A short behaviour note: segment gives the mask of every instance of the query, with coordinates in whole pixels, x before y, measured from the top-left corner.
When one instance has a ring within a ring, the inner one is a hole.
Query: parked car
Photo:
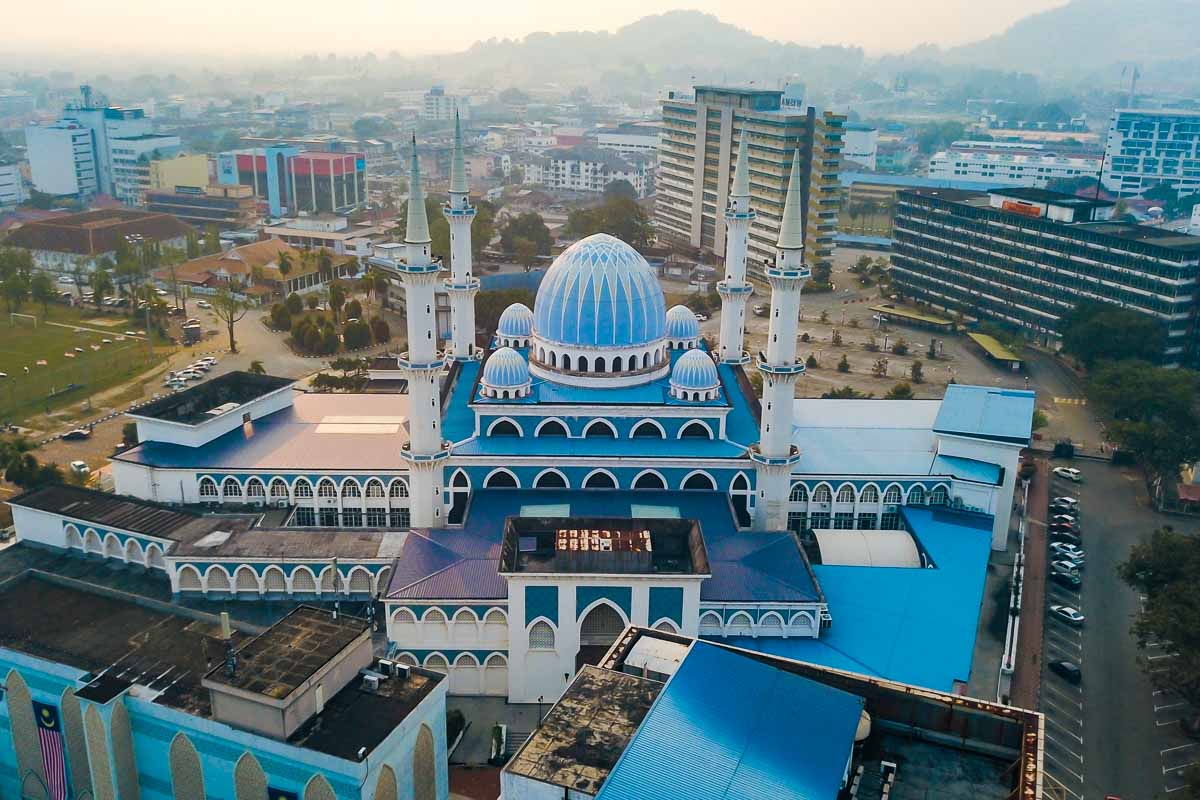
[[[213,305],[209,302],[204,300],[199,300],[196,304],[199,308],[206,309],[211,309]]]
[[[770,308],[767,304],[756,304],[753,308],[753,312],[755,316],[763,317],[768,316]]]
[[[1070,496],[1061,496],[1053,498],[1050,505],[1066,505],[1078,510],[1079,503],[1078,499]]]
[[[1051,615],[1058,618],[1063,621],[1072,626],[1079,627],[1083,625],[1086,619],[1082,613],[1073,607],[1062,605],[1050,605],[1049,610]]]
[[[1054,555],[1075,561],[1079,563],[1083,563],[1085,556],[1085,552],[1081,549],[1071,544],[1062,542],[1054,542],[1049,545],[1051,551]]]
[[[1064,513],[1062,514],[1054,514],[1049,521],[1052,523],[1057,523],[1077,525],[1079,521],[1077,516],[1072,514]]]
[[[708,315],[699,312],[695,312],[694,315],[698,322],[704,322],[709,319]]]
[[[71,461],[69,466],[72,473],[81,476],[87,476],[90,472],[90,468],[87,463],[81,460]]]
[[[1076,664],[1070,661],[1064,660],[1055,661],[1049,662],[1048,666],[1049,670],[1070,683],[1075,684],[1080,684],[1082,677],[1082,673],[1080,667]]]
[[[1078,564],[1068,559],[1059,559],[1051,562],[1050,566],[1051,570],[1070,573],[1078,573],[1079,569]]]
[[[191,371],[207,372],[212,368],[207,362],[194,362],[184,369]]]
[[[1076,591],[1080,589],[1082,585],[1082,580],[1078,574],[1059,571],[1052,571],[1049,578],[1054,582],[1067,588]]]
[[[1077,483],[1082,481],[1082,475],[1079,469],[1067,467],[1055,467],[1052,472],[1056,476]]]
[[[1075,545],[1082,545],[1082,540],[1079,534],[1068,530],[1051,530],[1049,534],[1052,542],[1064,542]]]
[[[209,365],[210,367],[215,366],[219,363],[218,359],[209,355],[198,360],[197,363],[203,363]]]
[[[188,318],[183,324],[184,326],[199,325],[200,321],[195,318]]]
[[[91,437],[92,433],[89,429],[83,428],[76,428],[65,433],[61,438],[68,441],[85,440]]]
[[[187,388],[187,382],[177,377],[165,383],[165,387],[174,391],[181,391]]]

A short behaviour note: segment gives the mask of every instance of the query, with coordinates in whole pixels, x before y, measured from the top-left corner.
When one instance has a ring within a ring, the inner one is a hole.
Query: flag
[[[66,800],[67,794],[66,771],[64,744],[60,718],[55,707],[34,701],[33,708],[37,724],[37,731],[49,796],[49,800]]]
[[[267,796],[268,800],[298,800],[298,793],[272,787],[268,787]]]

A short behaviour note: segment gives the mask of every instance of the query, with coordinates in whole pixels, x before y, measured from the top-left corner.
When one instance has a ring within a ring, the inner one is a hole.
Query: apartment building
[[[89,198],[99,191],[97,166],[93,132],[76,121],[61,120],[49,125],[30,125],[25,130],[27,151],[33,187],[39,191],[50,195]]]
[[[722,254],[725,248],[724,213],[741,135],[749,135],[751,206],[758,214],[749,232],[750,272],[761,272],[762,264],[774,262],[790,165],[797,151],[803,161],[801,172],[806,261],[813,266],[831,265],[839,202],[838,174],[840,169],[844,117],[812,108],[782,107],[783,91],[696,86],[694,99],[683,99],[671,92],[661,103],[663,116],[655,219],[658,237]]]
[[[1001,185],[1045,188],[1051,179],[1100,178],[1102,154],[1072,154],[1056,152],[1041,144],[1021,142],[998,142],[963,140],[953,142],[948,149],[935,154],[930,158],[928,174],[930,178],[950,180],[977,180]]]
[[[531,155],[525,164],[524,183],[544,186],[549,189],[595,193],[602,193],[609,184],[621,180],[627,181],[640,199],[647,195],[650,158],[644,154],[634,153],[619,155],[614,151],[591,146],[581,145],[576,147],[548,150],[542,156]]]
[[[1031,188],[1012,188],[986,192],[945,189],[915,189],[899,192],[894,223],[893,280],[902,294],[946,310],[1016,326],[1038,342],[1054,346],[1061,337],[1060,319],[1082,301],[1098,301],[1144,313],[1161,321],[1168,336],[1161,361],[1168,365],[1196,364],[1197,281],[1200,274],[1200,238],[1161,228],[1112,221],[1114,203]]]
[[[24,202],[26,198],[21,170],[16,162],[6,163],[0,160],[0,208],[9,208],[17,206]]]
[[[1111,121],[1106,144],[1106,155],[1102,181],[1106,189],[1123,197],[1137,196],[1160,184],[1166,184],[1184,193],[1191,194],[1200,191],[1200,111],[1133,109],[1117,109]]]

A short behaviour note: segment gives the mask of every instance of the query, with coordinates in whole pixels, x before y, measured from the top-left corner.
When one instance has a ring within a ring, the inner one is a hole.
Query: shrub
[[[357,349],[371,345],[371,328],[365,323],[360,321],[346,324],[343,329],[343,339],[346,348],[350,350]]]
[[[901,338],[892,346],[892,352],[896,355],[903,355],[907,354],[909,347],[905,339]]]
[[[302,346],[304,350],[310,353],[322,353],[322,333],[314,326],[309,326],[304,329],[302,342]]]
[[[801,334],[800,341],[807,343],[811,341],[811,336],[807,331]]]
[[[295,315],[299,314],[303,309],[303,300],[297,293],[293,292],[287,296],[285,302],[286,308],[290,314]]]
[[[819,366],[815,355],[810,353],[805,362],[806,368],[815,368]]]
[[[281,304],[277,304],[272,308],[271,315],[272,327],[278,331],[289,331],[291,328],[291,314],[286,306]]]
[[[344,306],[344,317],[347,319],[352,319],[354,318],[361,319],[363,314],[362,306],[360,301],[356,300],[351,300]]]
[[[337,352],[339,348],[340,342],[336,332],[330,327],[325,329],[321,336],[322,349],[321,354],[331,354]]]
[[[910,374],[913,383],[919,384],[924,382],[923,371],[923,364],[919,359],[913,362],[910,368]]]
[[[843,354],[841,359],[837,365],[837,370],[842,373],[850,373],[850,364],[845,354]]]
[[[379,317],[375,317],[370,321],[370,326],[373,339],[377,344],[387,342],[391,339],[390,328],[386,320]]]
[[[305,299],[306,306],[310,309],[315,309],[320,303],[320,298],[315,292],[309,294]]]

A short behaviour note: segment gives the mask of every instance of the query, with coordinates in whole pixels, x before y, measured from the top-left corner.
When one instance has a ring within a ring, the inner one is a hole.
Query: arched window
[[[670,633],[677,633],[679,632],[675,624],[668,620],[662,620],[654,626],[653,630]]]
[[[820,484],[814,491],[812,498],[813,502],[822,503],[827,503],[831,502],[832,494],[830,487],[825,484]]]
[[[555,633],[552,627],[546,621],[538,621],[529,629],[529,650],[553,650],[555,647]]]
[[[288,488],[286,482],[280,478],[276,478],[271,481],[270,488],[270,495],[272,499],[282,499],[286,500],[288,497]]]
[[[325,478],[320,481],[318,485],[318,496],[324,498],[337,498],[337,492],[336,487],[332,480]]]
[[[484,481],[484,488],[519,488],[519,484],[516,478],[512,473],[505,469],[496,469],[487,475]]]
[[[597,419],[589,423],[584,432],[585,438],[616,438],[617,434],[613,425],[606,420],[601,419]]]
[[[222,485],[222,493],[224,498],[242,498],[242,486],[233,478],[226,478]]]
[[[723,623],[720,615],[715,612],[706,612],[701,618],[699,624],[699,634],[702,636],[719,636],[723,634]]]
[[[608,472],[598,470],[589,474],[585,479],[583,484],[583,488],[588,489],[613,489],[617,488],[617,483],[614,477]]]
[[[635,478],[632,489],[666,490],[666,483],[662,476],[654,472],[648,471],[640,474]]]
[[[731,637],[740,636],[747,636],[751,634],[752,630],[752,621],[750,616],[744,612],[736,612],[730,619],[726,627],[726,635]]]
[[[679,433],[680,438],[687,438],[712,439],[712,432],[709,426],[699,421],[692,421],[683,427]]]
[[[879,492],[877,487],[872,484],[868,484],[862,491],[859,499],[861,503],[879,503]]]
[[[265,488],[261,480],[257,478],[252,478],[248,480],[246,487],[246,493],[249,498],[263,499],[266,495]]]
[[[434,739],[428,726],[422,724],[418,734],[413,753],[413,800],[436,800],[437,796],[435,750]]]
[[[352,479],[348,479],[343,485],[341,494],[343,498],[357,498],[361,497],[361,490],[358,482]]]
[[[922,484],[918,484],[911,487],[908,494],[907,501],[907,505],[923,505],[925,502],[925,490]]]
[[[295,497],[298,498],[313,498],[313,491],[311,483],[307,480],[302,478],[296,481],[294,489]]]
[[[405,498],[409,497],[409,490],[406,482],[402,480],[396,480],[391,483],[389,491],[389,497],[392,499]]]
[[[512,420],[506,419],[501,419],[496,421],[489,427],[487,436],[496,437],[520,437],[522,434],[521,430]]]
[[[800,483],[797,483],[792,485],[789,497],[789,502],[808,502],[809,498],[808,490],[804,484]]]
[[[855,503],[855,491],[853,486],[849,484],[844,484],[839,488],[837,496],[837,502],[842,503]]]
[[[558,471],[548,469],[539,474],[535,479],[534,484],[534,488],[567,488],[568,484],[564,476]]]
[[[569,434],[567,427],[560,421],[556,419],[550,419],[543,422],[536,430],[535,435],[539,437],[567,437]]]
[[[781,617],[776,614],[768,613],[760,619],[758,631],[760,635],[769,636],[783,636],[783,621]]]
[[[206,477],[200,480],[199,489],[199,496],[203,498],[207,497],[211,498],[215,498],[219,496],[217,485],[211,478]]]
[[[632,438],[665,439],[663,430],[660,425],[650,420],[644,420],[636,425],[631,434]]]
[[[181,591],[198,591],[202,589],[201,579],[198,570],[194,567],[190,565],[186,565],[178,570],[178,586]]]
[[[884,504],[889,504],[896,505],[902,503],[902,495],[900,487],[896,485],[891,485],[886,491],[883,500]]]
[[[943,506],[949,504],[949,497],[947,489],[944,485],[939,485],[930,493],[928,501],[930,505],[939,505]]]
[[[686,478],[682,486],[683,490],[716,490],[716,482],[709,474],[702,472],[694,472]]]
[[[372,479],[367,483],[366,490],[366,494],[368,498],[381,498],[385,497],[385,490],[382,482],[377,479]]]

